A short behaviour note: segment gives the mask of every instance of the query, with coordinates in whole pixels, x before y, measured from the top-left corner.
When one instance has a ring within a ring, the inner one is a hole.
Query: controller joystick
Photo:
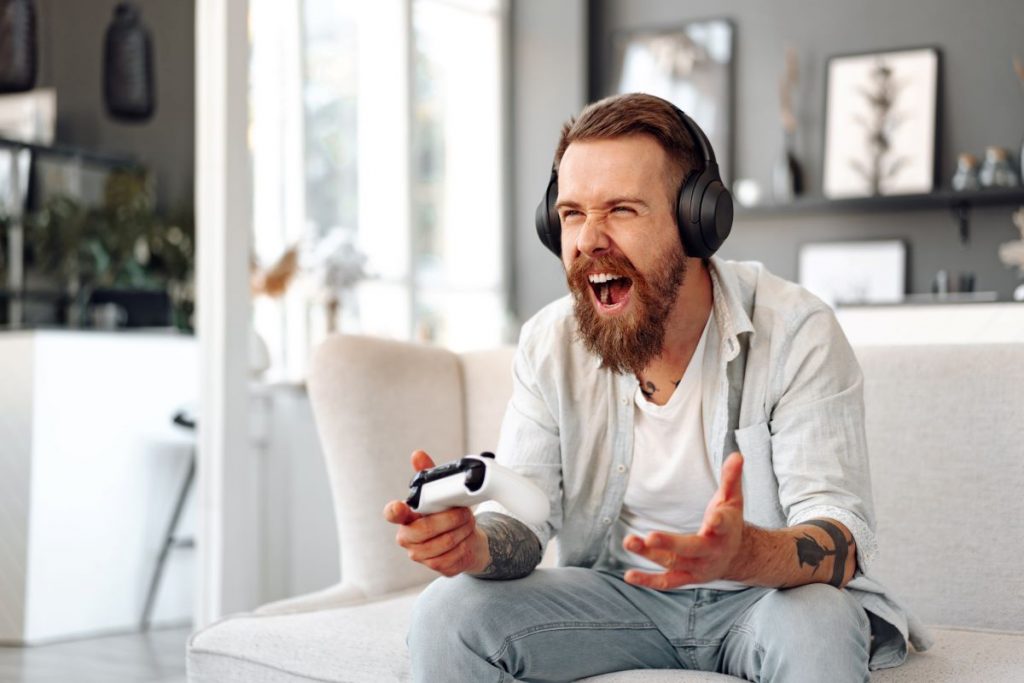
[[[407,504],[419,514],[431,514],[455,507],[475,505],[487,500],[495,500],[524,521],[534,524],[541,524],[548,519],[550,507],[546,496],[540,488],[526,477],[497,463],[492,452],[484,452],[479,455],[468,455],[458,460],[418,472],[412,479]]]

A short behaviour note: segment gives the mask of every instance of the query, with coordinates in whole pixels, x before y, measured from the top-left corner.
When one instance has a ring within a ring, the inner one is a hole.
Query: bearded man
[[[830,309],[803,289],[769,274],[760,264],[727,262],[710,256],[729,232],[732,202],[718,179],[713,150],[696,124],[664,99],[628,94],[591,104],[562,128],[547,195],[538,212],[538,230],[545,245],[562,258],[571,295],[544,308],[524,326],[514,365],[514,389],[496,450],[499,461],[535,481],[549,497],[552,517],[542,525],[527,524],[496,503],[420,516],[399,500],[389,503],[384,512],[411,558],[443,574],[418,599],[408,639],[416,681],[568,681],[612,671],[646,668],[709,670],[760,681],[867,681],[870,668],[897,666],[906,656],[909,616],[866,574],[876,547],[864,428],[861,375],[858,364]],[[536,569],[547,542],[559,537],[558,568]],[[434,466],[426,452],[411,456],[415,470]]]

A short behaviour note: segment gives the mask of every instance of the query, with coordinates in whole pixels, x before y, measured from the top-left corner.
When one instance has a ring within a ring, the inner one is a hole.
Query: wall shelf
[[[0,137],[0,149],[23,150],[28,150],[36,155],[68,159],[116,169],[132,169],[141,168],[139,162],[130,156],[104,153],[97,152],[93,150],[71,145],[47,144],[32,143]]]
[[[1001,206],[1024,205],[1024,187],[1006,189],[992,189],[960,192],[949,189],[943,189],[929,194],[895,195],[838,199],[829,199],[821,197],[811,197],[799,198],[790,203],[785,204],[744,207],[737,205],[735,215],[747,218],[767,218],[802,214],[892,212],[931,210],[959,210],[976,206]]]
[[[955,191],[951,189],[944,189],[925,194],[877,196],[840,199],[831,199],[820,197],[801,197],[788,204],[767,205],[750,207],[736,206],[736,217],[756,219],[831,213],[846,214],[949,210],[958,222],[961,242],[969,241],[969,212],[972,207],[995,206],[1024,206],[1024,187],[1010,188],[995,188],[972,191]]]

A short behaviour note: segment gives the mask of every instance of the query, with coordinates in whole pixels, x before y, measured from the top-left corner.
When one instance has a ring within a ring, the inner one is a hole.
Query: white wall
[[[266,388],[259,401],[266,413],[266,438],[262,446],[264,467],[262,504],[263,552],[264,573],[261,602],[267,602],[311,592],[333,585],[340,580],[338,536],[327,473],[308,397],[302,385],[279,384]]]

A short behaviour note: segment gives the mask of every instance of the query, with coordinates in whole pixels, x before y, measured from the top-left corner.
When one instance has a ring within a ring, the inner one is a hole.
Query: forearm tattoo
[[[541,560],[540,544],[535,534],[521,522],[509,516],[500,513],[484,512],[476,516],[476,525],[483,530],[488,539],[488,546],[492,562],[484,571],[473,576],[485,579],[512,579],[521,578],[531,573]]]
[[[827,532],[832,540],[835,548],[828,550],[806,532],[801,538],[796,539],[796,549],[799,566],[807,565],[813,567],[812,576],[814,575],[824,558],[828,556],[834,556],[833,566],[833,575],[829,583],[837,588],[842,587],[847,561],[851,546],[855,545],[852,538],[847,540],[836,525],[824,520],[814,519],[803,523],[816,526]]]

